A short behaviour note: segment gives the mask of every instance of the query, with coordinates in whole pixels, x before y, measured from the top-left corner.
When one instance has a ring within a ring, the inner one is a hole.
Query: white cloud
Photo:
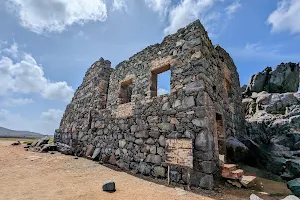
[[[58,82],[52,83],[48,82],[46,86],[42,92],[42,96],[47,99],[54,100],[61,99],[65,101],[66,102],[70,102],[71,98],[72,99],[74,91],[66,82]]]
[[[166,34],[175,33],[178,29],[187,25],[193,21],[194,21],[200,18],[202,23],[206,24],[206,22],[211,21],[211,16],[216,16],[219,14],[209,15],[208,16],[208,11],[214,4],[216,0],[182,0],[177,6],[172,8],[169,13],[169,26],[164,30]]]
[[[267,20],[267,23],[272,25],[272,31],[275,32],[288,31],[292,33],[300,33],[300,25],[299,21],[300,17],[300,1],[298,0],[282,0],[277,4],[277,9],[270,14]]]
[[[240,0],[235,0],[232,4],[225,8],[226,14],[230,17],[232,17],[233,14],[236,13],[239,8],[241,8],[241,5]]]
[[[71,26],[73,24],[82,24],[86,23],[90,21],[106,21],[107,17],[107,11],[106,4],[101,0],[34,0],[7,0],[6,4],[8,9],[16,13],[19,18],[21,25],[26,28],[36,33],[41,34],[45,32],[61,32],[66,29],[67,26]]]
[[[5,96],[9,94],[16,93],[40,93],[44,98],[52,100],[62,100],[67,102],[71,100],[74,91],[73,91],[72,87],[68,86],[66,82],[52,82],[45,77],[43,70],[37,63],[35,59],[28,53],[16,51],[18,55],[23,55],[18,57],[18,61],[14,63],[12,59],[3,55],[0,59],[0,96]]]
[[[163,88],[158,88],[158,96],[166,94],[169,94],[170,92],[170,91]]]
[[[0,101],[0,105],[10,107],[21,106],[29,104],[34,102],[34,100],[29,98],[8,98],[6,99],[1,102]]]
[[[8,55],[14,57],[12,58],[17,58],[18,56],[18,45],[15,41],[10,47],[11,48],[6,48],[0,51]]]
[[[62,110],[56,109],[49,109],[48,111],[44,112],[42,112],[41,117],[41,119],[49,123],[58,122],[62,117],[64,113]]]
[[[145,2],[149,8],[151,8],[154,12],[158,12],[160,15],[164,15],[166,14],[168,10],[170,5],[171,5],[171,0],[145,0]]]
[[[113,11],[118,10],[123,10],[127,12],[127,5],[125,0],[113,0],[112,9]]]

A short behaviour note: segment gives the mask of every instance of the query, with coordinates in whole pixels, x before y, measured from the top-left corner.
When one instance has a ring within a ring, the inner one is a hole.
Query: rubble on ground
[[[17,142],[14,142],[10,145],[14,146],[21,145],[20,141],[15,141]]]

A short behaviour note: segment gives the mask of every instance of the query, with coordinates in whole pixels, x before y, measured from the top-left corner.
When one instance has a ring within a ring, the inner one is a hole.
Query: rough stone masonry
[[[92,156],[94,160],[115,165],[123,169],[149,176],[163,178],[167,176],[165,163],[166,155],[165,145],[168,138],[187,138],[193,140],[193,166],[191,180],[193,186],[208,189],[212,189],[219,175],[219,155],[226,155],[224,143],[227,136],[237,136],[244,132],[244,117],[239,78],[235,65],[229,54],[219,46],[213,46],[204,28],[199,20],[192,23],[185,28],[179,29],[176,34],[165,37],[162,43],[150,46],[113,68],[110,62],[102,58],[93,64],[87,71],[82,84],[77,90],[71,102],[67,107],[58,130],[56,130],[55,141],[61,144],[70,146],[73,153],[78,156]],[[157,75],[169,70],[171,71],[170,94],[158,96]],[[187,170],[179,167],[171,167],[171,181],[185,184],[187,180]]]

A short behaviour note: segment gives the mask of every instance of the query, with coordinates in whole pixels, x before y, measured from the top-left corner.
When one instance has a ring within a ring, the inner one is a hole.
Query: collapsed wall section
[[[191,181],[193,186],[212,189],[214,185],[214,181],[219,174],[219,154],[226,154],[222,144],[227,135],[232,135],[236,130],[232,116],[241,114],[230,107],[238,107],[241,103],[235,93],[238,89],[238,76],[233,61],[227,53],[214,48],[199,20],[185,27],[175,34],[167,36],[162,43],[150,46],[132,57],[128,60],[121,63],[112,71],[103,67],[106,75],[110,74],[110,79],[106,76],[100,76],[97,82],[101,80],[109,85],[107,95],[106,109],[100,102],[96,102],[99,96],[94,99],[93,95],[100,95],[97,90],[86,96],[83,91],[89,91],[100,85],[96,84],[85,90],[86,84],[91,77],[87,74],[82,87],[78,89],[62,120],[60,128],[56,134],[56,141],[72,145],[75,154],[82,156],[92,156],[94,159],[116,165],[123,169],[130,170],[135,173],[164,178],[166,177],[166,140],[172,138],[193,140],[193,167]],[[157,87],[155,83],[157,74],[169,69],[171,73],[170,91],[168,95],[157,96]],[[171,178],[173,182],[187,183],[187,170],[179,167],[171,167]],[[226,84],[230,80],[230,87],[234,97],[233,100]]]

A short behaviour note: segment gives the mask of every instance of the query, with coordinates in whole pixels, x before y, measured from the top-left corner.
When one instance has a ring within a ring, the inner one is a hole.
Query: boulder
[[[111,181],[107,181],[106,183],[105,181],[102,187],[102,190],[106,192],[115,192],[116,190],[115,182]]]
[[[292,193],[298,197],[300,197],[300,178],[298,178],[293,180],[292,180],[287,183],[287,187],[292,191]]]
[[[269,88],[269,92],[273,93],[276,92],[280,93],[289,92],[297,92],[299,87],[299,64],[288,62],[290,63],[282,63],[275,68],[276,69],[271,72],[270,71]]]
[[[246,93],[248,94],[253,92],[257,92],[266,91],[272,93],[280,93],[293,92],[297,92],[299,87],[299,64],[293,63],[289,62],[291,63],[282,63],[276,67],[273,71],[270,67],[267,67],[264,71],[252,76],[246,89]]]
[[[68,155],[73,155],[74,153],[71,147],[68,145],[61,143],[56,143],[57,149],[57,150],[63,154]]]
[[[44,144],[40,150],[38,151],[41,152],[56,151],[57,149],[57,145],[55,144]]]
[[[42,138],[38,140],[38,141],[35,146],[38,147],[39,147],[44,144],[48,144],[48,143],[50,139],[50,138],[46,136]]]
[[[226,141],[226,156],[227,162],[232,163],[230,162],[235,163],[243,161],[249,152],[249,149],[241,142],[237,139],[233,137],[228,137]]]
[[[14,146],[21,145],[20,141],[15,141],[17,142],[14,142],[10,145]]]

